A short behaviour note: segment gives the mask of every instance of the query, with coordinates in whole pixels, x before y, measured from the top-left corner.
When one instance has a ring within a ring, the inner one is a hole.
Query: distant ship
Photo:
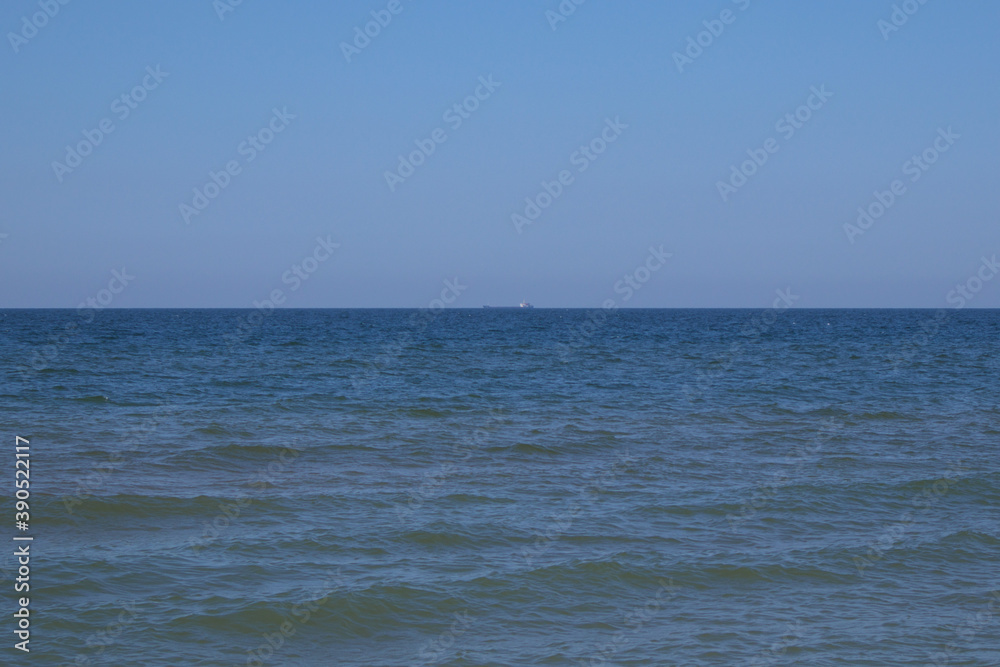
[[[487,309],[531,309],[535,307],[527,301],[522,301],[519,306],[496,306],[484,305],[483,307]]]

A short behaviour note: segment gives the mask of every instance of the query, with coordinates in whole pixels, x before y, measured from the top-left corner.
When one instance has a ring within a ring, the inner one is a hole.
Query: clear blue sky
[[[133,277],[111,307],[247,307],[280,288],[287,307],[424,307],[455,277],[466,287],[452,305],[513,304],[525,297],[539,306],[594,307],[610,297],[629,307],[768,306],[776,289],[792,288],[800,307],[947,306],[947,292],[977,273],[982,257],[1000,253],[1000,87],[1000,2],[929,0],[891,33],[892,0],[689,2],[588,0],[552,28],[559,0],[497,2],[401,0],[388,25],[347,61],[342,48],[389,0],[325,3],[244,1],[221,19],[211,0],[129,3],[69,1],[34,32],[22,20],[42,11],[37,0],[8,0],[0,10],[1,120],[0,307],[72,307],[104,290],[123,267]],[[672,256],[627,303],[612,287],[662,245]],[[519,233],[511,219],[565,169],[573,179],[551,205]],[[409,177],[390,188],[385,175],[439,127],[446,138]],[[185,221],[180,208],[232,160],[239,171],[203,211]],[[724,202],[717,184],[770,139],[777,150]],[[844,230],[898,178],[905,190],[861,235]],[[69,173],[53,165],[107,118],[114,129]],[[790,137],[775,125],[823,85],[831,94]],[[948,149],[914,181],[904,165],[949,129],[960,138],[937,142]],[[297,287],[291,268],[314,254],[319,236],[341,245]],[[294,115],[252,161],[247,138],[268,127],[275,108]],[[724,29],[680,71],[675,58],[705,26]],[[609,118],[626,125],[592,162],[576,151],[600,136]],[[1000,308],[1000,279],[987,283],[968,305]],[[478,90],[467,119],[444,113]],[[118,100],[146,81],[133,110]],[[710,23],[728,8],[730,24]],[[479,78],[500,83],[490,92]]]

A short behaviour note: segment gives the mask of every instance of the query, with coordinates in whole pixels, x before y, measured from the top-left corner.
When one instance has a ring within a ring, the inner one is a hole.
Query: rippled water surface
[[[32,665],[145,665],[992,665],[1000,663],[1000,311],[622,311],[606,317],[587,310],[525,311],[301,310],[248,318],[250,311],[104,311],[93,318],[73,311],[0,311],[0,397],[4,438],[29,437],[32,451]],[[13,612],[14,559],[2,559],[6,606]],[[13,644],[11,615],[4,613],[2,633]]]

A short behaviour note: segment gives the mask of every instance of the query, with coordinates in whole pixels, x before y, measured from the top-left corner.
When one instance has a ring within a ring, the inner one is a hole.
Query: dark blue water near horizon
[[[0,310],[0,418],[8,453],[8,536],[14,536],[14,435],[31,441],[31,654],[17,659],[39,665],[1000,665],[1000,310],[535,310],[281,310],[255,316],[248,310]],[[2,558],[4,655],[12,655],[15,563],[10,548]]]

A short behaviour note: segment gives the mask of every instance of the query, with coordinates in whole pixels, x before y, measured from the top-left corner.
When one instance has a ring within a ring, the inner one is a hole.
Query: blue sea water
[[[531,310],[286,310],[260,314],[237,310],[0,310],[0,400],[7,464],[8,536],[15,535],[13,482],[15,434],[31,442],[31,656],[14,652],[14,547],[2,558],[4,659],[39,665],[994,665],[1000,663],[1000,311],[866,310],[624,310]]]

